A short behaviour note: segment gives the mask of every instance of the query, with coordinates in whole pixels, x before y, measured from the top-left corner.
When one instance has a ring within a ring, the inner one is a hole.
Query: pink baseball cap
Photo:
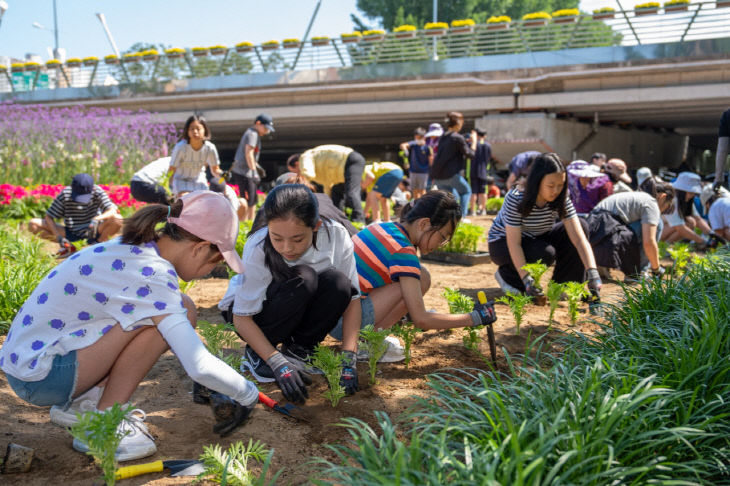
[[[181,197],[183,208],[179,217],[168,217],[168,222],[173,223],[200,238],[216,245],[225,260],[232,269],[239,274],[244,272],[244,266],[240,257],[235,250],[235,245],[239,230],[239,222],[236,212],[226,197],[221,194],[210,191],[201,190],[188,193]]]

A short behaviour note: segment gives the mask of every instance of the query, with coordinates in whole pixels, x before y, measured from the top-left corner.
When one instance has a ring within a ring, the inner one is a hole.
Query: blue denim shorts
[[[361,329],[369,325],[375,325],[375,316],[373,304],[371,298],[367,296],[360,300],[362,309],[361,324]],[[330,336],[338,340],[342,340],[343,332],[343,321],[341,316],[334,328],[329,333]]]
[[[37,381],[24,381],[7,374],[9,384],[18,397],[29,403],[39,406],[50,406],[54,405],[65,406],[71,402],[76,385],[78,370],[78,362],[76,358],[76,350],[63,355],[56,355],[48,374],[44,379]]]
[[[379,177],[372,190],[379,192],[383,197],[390,198],[392,195],[395,189],[399,185],[403,178],[403,171],[400,169],[394,169]]]

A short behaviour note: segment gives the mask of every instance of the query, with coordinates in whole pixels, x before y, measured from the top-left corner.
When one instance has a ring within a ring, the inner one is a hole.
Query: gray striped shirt
[[[488,235],[488,241],[492,242],[506,237],[505,226],[519,227],[522,233],[531,237],[537,237],[551,230],[558,219],[558,211],[553,209],[547,204],[541,208],[535,205],[527,216],[523,217],[519,208],[524,193],[518,189],[513,189],[506,196],[502,207],[492,225]],[[566,216],[564,220],[577,217],[573,204],[567,196],[565,206]]]

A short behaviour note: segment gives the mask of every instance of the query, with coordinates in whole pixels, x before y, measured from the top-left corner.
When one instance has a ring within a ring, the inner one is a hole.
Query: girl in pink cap
[[[67,427],[77,422],[77,413],[107,409],[116,403],[127,404],[138,385],[163,353],[170,347],[193,380],[230,397],[240,405],[236,422],[217,426],[216,433],[228,433],[245,420],[259,397],[256,386],[206,350],[194,330],[197,314],[192,300],[178,290],[178,279],[189,281],[206,275],[224,258],[236,272],[243,272],[243,265],[234,248],[238,229],[238,218],[225,196],[207,191],[197,191],[184,196],[170,206],[152,204],[141,209],[124,222],[122,237],[84,249],[57,266],[38,285],[16,315],[0,353],[0,365],[6,374],[10,385],[19,397],[37,406],[51,406],[51,421]],[[149,456],[157,449],[144,423],[145,413],[139,409],[129,412],[119,427],[126,433],[116,452],[117,460],[124,461]],[[75,449],[86,453],[88,446],[77,439],[72,443]]]

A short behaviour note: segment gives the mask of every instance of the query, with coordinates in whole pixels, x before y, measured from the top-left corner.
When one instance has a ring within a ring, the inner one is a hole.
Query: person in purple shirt
[[[526,177],[534,160],[541,153],[536,151],[527,151],[525,152],[519,153],[513,157],[509,165],[509,171],[510,173],[506,182],[506,186],[508,191],[518,182],[521,177]]]

